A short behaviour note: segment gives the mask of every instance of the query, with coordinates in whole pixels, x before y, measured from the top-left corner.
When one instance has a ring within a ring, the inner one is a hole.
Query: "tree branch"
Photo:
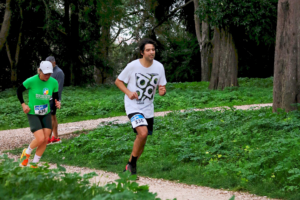
[[[6,41],[6,49],[9,61],[10,61],[11,67],[13,62],[12,60],[10,51],[8,41]]]
[[[113,44],[117,38],[120,34],[123,29],[121,28],[120,27],[115,37],[113,38],[111,43],[109,44]]]
[[[175,9],[168,15],[164,17],[164,19],[159,22],[152,30],[153,33],[155,29],[164,23],[167,19],[175,14],[178,10],[183,8],[189,4],[193,2],[193,0],[190,0],[190,1],[183,5]]]
[[[139,12],[143,12],[147,10],[143,9],[140,9],[142,10],[135,11],[127,14],[126,16],[135,15],[133,14],[138,14]]]

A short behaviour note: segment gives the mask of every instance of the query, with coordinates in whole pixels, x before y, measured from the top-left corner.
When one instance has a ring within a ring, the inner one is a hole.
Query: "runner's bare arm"
[[[159,85],[159,94],[160,96],[164,96],[166,93],[166,87],[161,85]]]
[[[126,88],[126,87],[123,81],[122,81],[117,78],[115,82],[116,86],[129,97],[129,99],[133,100],[134,99],[138,99],[138,96],[136,92],[132,92]]]
[[[23,84],[17,89],[17,96],[22,106],[23,110],[23,112],[27,114],[30,110],[29,106],[24,103],[23,94],[23,93],[26,89]]]

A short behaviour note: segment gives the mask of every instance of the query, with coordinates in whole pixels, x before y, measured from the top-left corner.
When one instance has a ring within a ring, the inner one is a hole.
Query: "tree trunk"
[[[287,112],[297,109],[296,103],[300,103],[300,22],[300,0],[279,0],[278,7],[278,14],[275,55],[274,72],[273,100],[273,112],[276,112],[278,108],[284,109]]]
[[[78,59],[79,51],[78,53],[79,34],[79,11],[78,2],[75,0],[74,2],[73,0],[71,7],[72,7],[71,18],[71,46],[71,51],[70,49],[71,54],[71,58],[70,75],[70,81],[71,85],[77,85],[80,80],[79,79],[78,72],[80,72],[78,64],[79,64]],[[77,78],[78,80],[75,79]]]
[[[65,0],[64,3],[64,23],[63,23],[65,30],[66,36],[65,40],[66,48],[66,53],[65,51],[66,57],[66,62],[67,62],[69,67],[67,67],[64,69],[64,73],[66,74],[65,78],[65,82],[64,82],[67,86],[71,85],[71,75],[72,60],[72,56],[71,51],[72,47],[70,35],[70,2],[69,0]]]
[[[96,84],[101,84],[105,83],[107,78],[109,77],[109,73],[107,73],[108,69],[109,69],[108,62],[108,56],[110,41],[110,34],[111,22],[108,21],[102,25],[101,30],[101,34],[99,42],[99,53],[100,53],[99,57],[100,61],[98,63],[98,67],[101,69],[99,69],[95,67],[94,74]]]
[[[195,28],[196,34],[199,45],[200,51],[201,69],[201,81],[210,81],[211,65],[212,60],[210,58],[209,60],[211,53],[211,43],[209,37],[210,33],[209,29],[209,25],[205,22],[203,20],[202,25],[202,33],[201,30],[200,23],[201,23],[199,17],[195,14],[194,13]],[[194,10],[196,13],[196,11],[199,6],[199,0],[193,0],[194,2]]]
[[[10,62],[11,70],[11,83],[13,87],[16,87],[17,85],[17,68],[19,60],[20,51],[21,45],[22,34],[23,18],[23,12],[20,6],[20,20],[21,18],[20,30],[18,36],[17,44],[16,45],[15,56],[13,57],[10,50],[9,42],[7,40],[6,43],[6,49],[8,58]]]
[[[207,23],[203,21],[202,24],[202,34],[201,41],[202,45],[201,56],[201,81],[210,81],[211,76],[212,62],[212,46],[210,38],[210,29],[208,23]]]
[[[217,27],[215,27],[214,32],[214,50],[212,72],[211,78],[209,86],[209,89],[223,89],[226,87],[238,86],[237,75],[238,57],[234,41],[233,42],[233,37],[228,28],[221,28],[221,30]]]
[[[10,27],[11,21],[12,12],[10,6],[11,0],[6,0],[6,6],[3,22],[1,27],[0,36],[0,51],[1,51],[6,41],[7,37],[8,36]]]

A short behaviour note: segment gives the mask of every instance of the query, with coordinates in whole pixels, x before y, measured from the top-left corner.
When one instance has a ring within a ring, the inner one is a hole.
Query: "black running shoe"
[[[131,172],[131,175],[136,175],[136,165],[134,168],[131,164],[127,164],[125,168],[124,172],[127,171]],[[138,176],[136,179],[137,180],[139,180]]]

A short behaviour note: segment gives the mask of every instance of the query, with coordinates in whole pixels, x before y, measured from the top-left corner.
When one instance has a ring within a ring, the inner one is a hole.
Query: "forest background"
[[[277,17],[277,8],[278,0],[236,0],[232,1],[226,0],[213,1],[207,0],[196,1],[190,0],[70,0],[37,0],[33,1],[15,0],[9,0],[0,2],[0,21],[1,25],[0,44],[0,56],[1,64],[0,85],[2,90],[20,85],[25,79],[35,74],[40,62],[51,54],[56,58],[58,66],[64,70],[66,76],[65,86],[77,85],[111,83],[128,62],[139,57],[137,42],[145,36],[154,39],[158,45],[156,59],[164,64],[168,82],[212,81],[220,75],[216,75],[212,69],[214,64],[220,66],[224,76],[230,77],[235,80],[226,85],[210,84],[212,88],[223,88],[227,86],[238,85],[236,77],[253,77],[264,78],[273,76]],[[232,66],[233,70],[229,71],[230,75],[226,74],[227,68],[219,63],[213,63],[217,60],[216,56],[227,66]],[[220,52],[222,42],[227,46]],[[226,54],[229,59],[225,60]]]

